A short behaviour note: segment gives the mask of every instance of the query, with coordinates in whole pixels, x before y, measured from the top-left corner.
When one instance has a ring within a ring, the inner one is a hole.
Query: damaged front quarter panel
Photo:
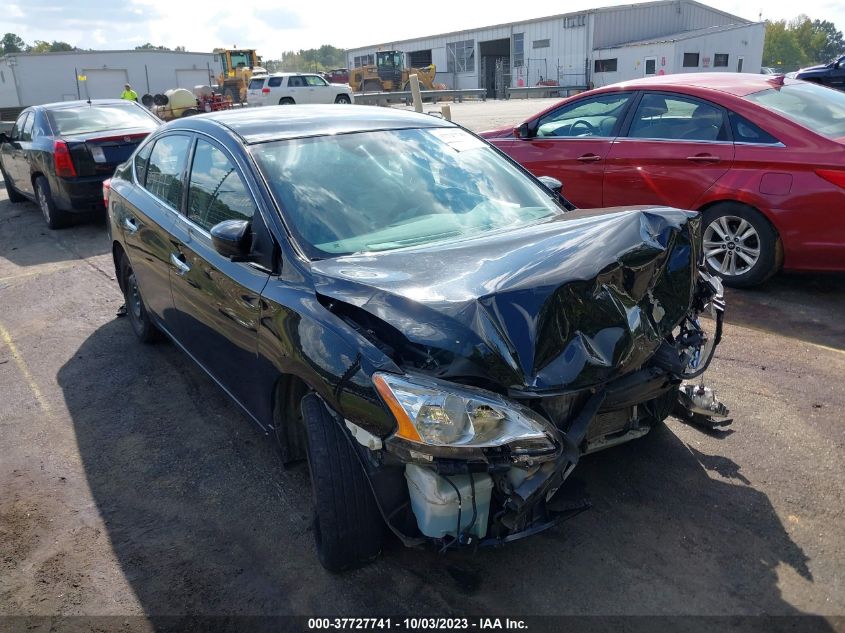
[[[443,392],[477,387],[518,407],[527,407],[548,422],[554,450],[513,452],[510,446],[433,445],[401,431],[383,439],[387,462],[404,469],[412,497],[405,507],[397,496],[383,513],[404,526],[404,538],[418,538],[417,525],[425,536],[463,543],[500,543],[530,534],[579,509],[557,493],[582,454],[640,437],[672,411],[684,373],[689,372],[693,348],[704,339],[695,334],[699,311],[712,304],[719,284],[700,270],[700,221],[697,214],[666,208],[629,208],[592,211],[578,211],[541,223],[472,240],[324,260],[311,267],[318,301],[388,356],[407,375],[443,382]],[[412,496],[430,488],[444,497],[457,492],[455,527],[444,538],[441,524],[423,511],[427,506]],[[488,478],[492,486],[483,503],[490,503],[489,526],[463,525],[461,493],[469,485],[476,502],[475,482],[484,495]],[[383,402],[396,419],[417,414],[398,411],[381,392]],[[409,467],[433,473],[442,486],[431,487],[418,471]],[[445,396],[433,406],[441,408],[433,419],[449,417]]]

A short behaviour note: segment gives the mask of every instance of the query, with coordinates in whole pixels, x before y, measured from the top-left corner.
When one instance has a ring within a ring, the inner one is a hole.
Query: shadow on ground
[[[72,218],[72,224],[65,228],[53,231],[47,228],[39,208],[34,202],[25,202],[14,204],[5,199],[0,201],[0,257],[17,266],[26,267],[86,258],[109,252],[110,244],[107,235],[105,213],[98,214],[94,213],[80,214]]]
[[[806,555],[789,537],[766,495],[748,485],[740,465],[718,455],[705,455],[680,441],[669,427],[660,428],[642,440],[584,459],[576,472],[586,484],[595,508],[545,533],[501,549],[440,554],[430,550],[410,550],[390,541],[380,559],[369,567],[342,575],[327,574],[319,565],[312,545],[310,488],[305,468],[282,469],[273,445],[234,408],[208,378],[169,343],[143,347],[134,340],[128,323],[118,318],[95,331],[58,373],[93,497],[104,520],[115,555],[145,613],[151,616],[190,614],[286,614],[393,615],[634,614],[799,614],[780,596],[777,573],[786,567],[812,582]]]
[[[829,347],[845,350],[845,273],[814,274],[781,273],[759,287],[745,290],[728,289],[726,319],[728,323],[754,328]]]

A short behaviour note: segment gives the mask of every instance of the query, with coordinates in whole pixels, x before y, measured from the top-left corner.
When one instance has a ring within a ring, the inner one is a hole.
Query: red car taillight
[[[111,185],[111,178],[105,180],[102,184],[103,198],[104,206],[108,209],[108,202]]]
[[[61,177],[75,177],[77,174],[68,149],[67,144],[63,141],[54,141],[54,161],[56,176]]]
[[[270,93],[270,89],[268,88],[263,88],[262,91],[263,94],[268,94]]]
[[[845,189],[845,170],[825,169],[816,169],[815,173],[822,178],[833,184]]]

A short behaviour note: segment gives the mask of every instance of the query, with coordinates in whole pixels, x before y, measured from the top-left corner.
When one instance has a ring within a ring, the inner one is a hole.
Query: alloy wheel
[[[49,225],[50,219],[50,213],[49,204],[46,193],[42,187],[38,185],[37,190],[37,197],[39,206],[45,220]]]
[[[705,257],[710,268],[720,274],[728,276],[737,276],[748,272],[756,265],[760,257],[760,238],[757,231],[751,223],[740,217],[729,215],[724,215],[716,219],[708,225],[704,232],[703,241]]]

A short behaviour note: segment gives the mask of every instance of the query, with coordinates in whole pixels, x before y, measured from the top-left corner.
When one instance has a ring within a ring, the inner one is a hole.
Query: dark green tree
[[[6,33],[0,41],[0,47],[2,47],[2,54],[23,52],[26,48],[26,43],[18,35],[11,33]]]

